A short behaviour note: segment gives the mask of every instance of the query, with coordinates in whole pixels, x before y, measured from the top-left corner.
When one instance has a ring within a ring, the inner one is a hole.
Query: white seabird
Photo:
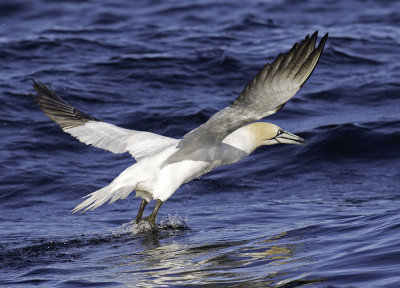
[[[34,81],[34,88],[38,94],[31,94],[45,114],[61,126],[62,130],[77,138],[81,142],[116,153],[128,152],[136,159],[136,163],[126,169],[108,185],[86,196],[87,199],[74,208],[73,212],[92,210],[107,202],[112,203],[119,199],[125,199],[134,189],[137,196],[142,198],[135,221],[138,225],[142,220],[148,222],[156,230],[156,216],[161,206],[181,185],[201,176],[219,166],[235,163],[252,153],[258,146],[278,144],[306,144],[303,139],[282,129],[274,124],[255,121],[275,113],[281,109],[287,101],[293,97],[311,75],[322,53],[328,34],[324,36],[316,48],[317,30],[311,37],[307,35],[304,40],[295,44],[289,52],[280,55],[271,63],[266,64],[256,76],[247,85],[238,97],[226,108],[216,113],[205,123],[188,133],[181,139],[175,139],[147,132],[126,129],[101,121],[74,108],[41,82]],[[142,219],[142,215],[146,205],[152,200],[156,200],[155,208],[149,216]]]

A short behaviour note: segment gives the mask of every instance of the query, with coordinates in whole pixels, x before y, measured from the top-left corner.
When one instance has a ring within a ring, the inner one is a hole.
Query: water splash
[[[175,213],[177,214],[167,214],[169,215],[163,217],[159,225],[159,228],[163,230],[170,230],[170,229],[178,231],[179,230],[184,230],[189,229],[186,223],[187,222],[187,218],[186,216],[184,220],[179,214]]]
[[[127,234],[131,234],[134,235],[147,231],[151,231],[151,229],[150,225],[146,222],[142,222],[138,224],[136,224],[134,220],[130,220],[132,221],[123,224],[118,228],[114,231],[112,231],[112,235],[115,236]]]
[[[183,218],[178,214],[169,214],[163,217],[160,222],[157,226],[157,230],[167,231],[170,230],[178,231],[185,230],[189,229],[186,223],[188,218]],[[135,235],[138,234],[152,231],[150,224],[144,221],[143,221],[138,224],[136,224],[134,220],[123,224],[116,230],[111,232],[113,236],[119,236],[127,234]]]

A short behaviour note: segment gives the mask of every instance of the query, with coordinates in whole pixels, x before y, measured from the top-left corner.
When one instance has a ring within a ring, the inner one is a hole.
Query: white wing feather
[[[127,129],[101,121],[87,114],[76,109],[70,105],[47,86],[39,82],[34,82],[34,87],[38,95],[32,94],[41,109],[66,132],[75,137],[81,142],[116,153],[122,153],[129,152],[137,161],[143,157],[152,155],[171,145],[177,145],[178,140],[153,133]]]
[[[112,124],[98,121],[90,121],[81,126],[62,129],[83,143],[107,150],[117,154],[129,152],[137,161],[146,156],[150,156],[171,145],[177,145],[178,140],[153,133],[127,129],[122,128]]]

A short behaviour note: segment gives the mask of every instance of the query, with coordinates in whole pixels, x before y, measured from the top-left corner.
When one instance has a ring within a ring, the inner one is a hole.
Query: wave
[[[400,123],[400,120],[388,122],[384,121],[371,123],[332,125],[319,127],[315,134],[310,137],[305,137],[309,139],[309,144],[305,150],[297,156],[303,157],[312,161],[324,160],[339,161],[346,159],[358,159],[364,161],[390,159],[400,156],[400,133],[397,129]]]
[[[11,18],[17,14],[21,13],[21,12],[29,10],[30,6],[29,4],[16,1],[2,1],[2,3],[0,3],[0,15],[2,18],[9,17]]]
[[[368,80],[369,81],[364,81],[360,84],[353,84],[350,87],[349,83],[342,83],[344,85],[305,94],[302,96],[308,100],[315,100],[327,102],[333,102],[340,103],[344,105],[354,104],[364,106],[378,104],[384,104],[390,101],[398,99],[398,92],[400,88],[400,84],[392,81],[384,80],[381,81],[377,80],[372,81]]]
[[[349,169],[363,173],[372,173],[368,171],[375,166],[381,167],[382,173],[394,165],[397,165],[397,160],[400,156],[400,133],[397,128],[400,123],[400,121],[384,121],[376,123],[368,123],[358,124],[350,123],[338,125],[330,125],[317,128],[316,131],[311,132],[299,133],[299,135],[307,140],[308,144],[302,147],[295,147],[291,145],[280,145],[272,147],[260,148],[254,154],[253,159],[248,159],[249,165],[240,165],[241,175],[247,175],[247,179],[254,179],[253,186],[265,182],[265,174],[271,179],[278,177],[296,177],[296,175],[308,175],[307,178],[321,171],[336,169],[340,166],[343,169]],[[225,171],[223,173],[230,173]]]
[[[115,231],[107,235],[78,235],[74,237],[64,238],[60,236],[52,239],[46,238],[34,240],[30,243],[19,243],[15,248],[9,243],[0,245],[0,263],[1,269],[21,269],[33,266],[47,265],[52,263],[70,261],[73,259],[78,259],[84,257],[76,250],[80,248],[88,249],[91,247],[97,247],[105,245],[118,245],[120,244],[129,245],[136,241],[153,242],[154,238],[164,239],[169,237],[176,236],[176,233],[182,233],[189,229],[184,219],[178,214],[168,215],[160,220],[157,232],[153,231],[150,227],[144,224],[136,225],[133,221],[124,224]],[[24,276],[29,276],[37,273],[36,269],[34,268]]]
[[[355,54],[344,50],[345,49],[334,48],[329,50],[328,54],[327,52],[327,57],[331,57],[332,61],[339,62],[343,65],[349,64],[356,65],[360,64],[365,65],[378,65],[383,63],[374,58],[374,59],[364,56]]]

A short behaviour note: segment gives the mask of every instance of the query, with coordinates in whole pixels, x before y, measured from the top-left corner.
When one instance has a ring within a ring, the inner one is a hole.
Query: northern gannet
[[[136,159],[136,163],[126,169],[108,185],[84,197],[87,199],[75,207],[72,212],[92,210],[107,202],[112,203],[119,199],[124,199],[135,189],[137,197],[143,198],[134,223],[139,224],[142,220],[148,222],[152,228],[156,230],[156,217],[161,206],[181,185],[201,176],[217,167],[234,163],[249,155],[259,146],[278,144],[305,144],[305,140],[280,128],[274,124],[255,121],[275,113],[281,109],[289,99],[293,97],[311,75],[322,53],[328,34],[324,36],[316,48],[317,30],[311,37],[307,35],[304,40],[294,45],[288,53],[279,55],[272,63],[266,64],[256,76],[247,85],[237,98],[227,107],[216,113],[206,122],[188,133],[180,140],[148,132],[125,129],[102,121],[76,109],[61,98],[51,89],[42,83],[34,81],[33,87],[38,94],[31,94],[45,114],[61,126],[62,130],[77,138],[81,142],[116,153],[128,152]],[[154,209],[149,216],[142,218],[145,207],[151,200],[157,200]]]

